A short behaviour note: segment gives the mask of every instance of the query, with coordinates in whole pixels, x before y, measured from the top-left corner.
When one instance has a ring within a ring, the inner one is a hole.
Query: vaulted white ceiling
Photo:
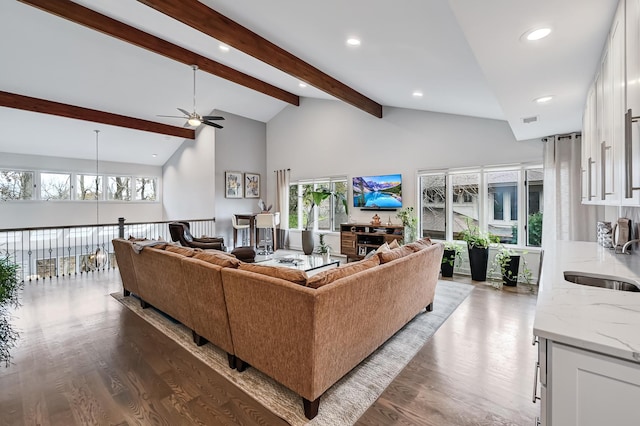
[[[200,0],[202,2],[384,106],[390,106],[507,120],[518,140],[579,130],[587,89],[595,73],[617,0],[406,0],[396,3],[366,0],[303,2],[291,0]],[[3,1],[0,5],[0,90],[180,126],[185,121],[156,115],[180,115],[175,108],[193,109],[191,67],[15,1]],[[91,129],[102,128],[101,139],[119,141],[118,149],[105,148],[101,156],[105,160],[162,165],[183,140],[176,138],[0,107],[0,152],[17,152],[85,158],[87,149],[95,137]],[[234,49],[223,53],[215,40],[134,0],[75,0],[82,5],[232,67],[302,97],[334,98],[312,87],[300,88],[299,80]],[[216,109],[267,122],[289,104],[201,71],[197,73],[197,111],[205,115]],[[541,24],[554,29],[550,37],[535,43],[521,41],[521,34]],[[540,107],[532,99],[549,94],[555,95],[553,102]],[[362,45],[356,48],[346,46],[345,39],[354,36],[362,39]],[[538,116],[535,124],[522,124],[522,117]],[[412,97],[414,90],[423,92],[423,98]]]

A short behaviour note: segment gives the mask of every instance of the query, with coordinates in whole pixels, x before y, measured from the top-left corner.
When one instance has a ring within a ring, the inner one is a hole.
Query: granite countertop
[[[574,271],[617,276],[640,282],[640,249],[636,249],[633,255],[614,254],[613,250],[604,248],[593,242],[558,241],[551,247],[547,247],[545,251],[534,325],[534,335],[570,345],[640,363],[640,292],[628,292],[587,286],[564,281],[563,271]]]

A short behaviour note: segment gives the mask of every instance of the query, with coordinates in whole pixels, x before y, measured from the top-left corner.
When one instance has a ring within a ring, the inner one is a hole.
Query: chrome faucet
[[[640,242],[640,239],[632,239],[634,240],[630,240],[623,245],[620,253],[623,254],[631,254],[627,251],[629,246],[635,243],[636,243]]]

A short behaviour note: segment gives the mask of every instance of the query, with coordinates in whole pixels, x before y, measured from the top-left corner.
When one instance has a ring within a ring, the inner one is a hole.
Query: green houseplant
[[[411,205],[402,209],[398,212],[396,216],[400,219],[404,228],[404,244],[410,243],[416,240],[417,236],[417,225],[418,221],[417,217],[414,212],[414,209]]]
[[[505,286],[517,286],[518,279],[529,283],[531,282],[532,274],[524,257],[527,252],[518,253],[513,249],[501,246],[498,251],[492,263],[489,273],[494,277],[498,272]],[[522,264],[522,268],[520,268],[521,262]]]
[[[5,367],[9,366],[11,357],[10,354],[10,349],[14,347],[19,336],[18,332],[14,330],[10,322],[11,317],[9,311],[10,308],[17,308],[19,305],[18,295],[19,291],[22,287],[22,283],[18,280],[18,265],[10,261],[8,257],[0,258],[0,363],[4,361]]]
[[[499,243],[499,236],[486,232],[481,232],[478,226],[473,224],[469,218],[467,221],[467,228],[461,231],[459,235],[467,244],[472,279],[476,281],[486,281],[488,261],[488,256],[489,246],[493,243]]]
[[[333,196],[337,202],[339,201],[343,203],[346,212],[348,212],[348,207],[347,200],[344,194],[333,192],[326,188],[321,188],[317,190],[308,190],[303,193],[303,198],[308,206],[308,210],[306,213],[306,222],[304,225],[304,229],[302,232],[302,240],[303,252],[308,255],[314,252],[314,248],[313,233],[314,213],[315,206],[321,204],[325,200],[331,196]]]
[[[462,250],[461,246],[451,241],[444,241],[444,250],[442,259],[441,270],[443,277],[452,277],[453,275],[454,267],[457,261],[457,267],[459,268],[462,262],[462,255],[461,257]]]
[[[322,255],[327,261],[330,255],[330,251],[331,247],[327,244],[326,243],[324,239],[325,238],[325,234],[321,233],[319,235],[319,244],[317,250],[318,253]]]

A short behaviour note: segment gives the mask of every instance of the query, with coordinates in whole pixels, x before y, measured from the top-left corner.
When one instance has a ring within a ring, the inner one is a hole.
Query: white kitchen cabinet
[[[640,50],[637,46],[640,46],[640,0],[626,0],[626,24],[625,28],[626,38],[626,104],[629,122],[625,122],[625,142],[623,154],[623,160],[624,164],[622,178],[623,191],[622,196],[622,205],[640,205],[640,122],[630,120],[635,116],[640,116]]]
[[[589,89],[583,118],[582,149],[581,154],[581,194],[582,202],[586,204],[594,203],[596,196],[596,171],[594,166],[596,162],[593,156],[592,147],[599,138],[598,134],[597,119],[596,87],[594,86]]]
[[[541,424],[545,426],[600,426],[605,425],[628,426],[638,426],[640,422],[640,364],[585,350],[547,340],[545,344],[546,348],[546,370],[543,383],[543,374],[541,365],[540,378],[541,384],[545,389],[541,396],[544,405],[541,414]]]

